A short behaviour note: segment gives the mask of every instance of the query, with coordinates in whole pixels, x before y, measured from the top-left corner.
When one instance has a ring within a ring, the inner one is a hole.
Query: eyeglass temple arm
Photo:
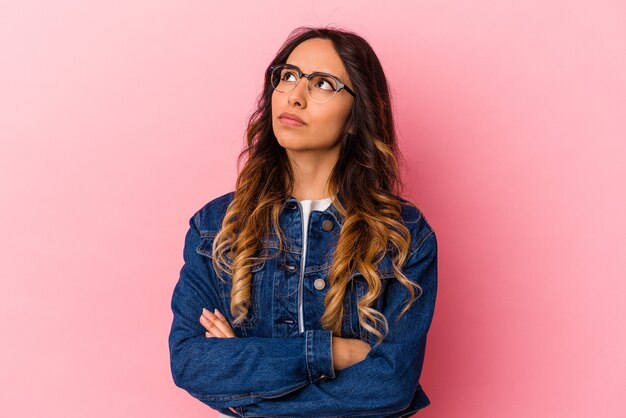
[[[356,95],[348,86],[343,83],[340,82],[340,89],[342,88],[344,89],[354,97],[356,97]]]

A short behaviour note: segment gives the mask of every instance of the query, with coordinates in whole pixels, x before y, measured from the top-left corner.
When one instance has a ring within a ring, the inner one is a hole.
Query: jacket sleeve
[[[184,262],[171,299],[173,318],[168,340],[169,345],[171,373],[175,384],[214,409],[220,409],[256,403],[266,398],[281,396],[320,380],[335,377],[332,362],[332,332],[328,330],[309,330],[297,337],[281,338],[248,337],[244,338],[206,338],[204,328],[199,321],[203,307],[212,311],[216,307],[220,309],[215,273],[211,265],[196,250],[202,240],[195,221],[197,213],[189,220],[189,228],[186,234],[183,253]]]
[[[364,360],[349,367],[335,372],[335,378],[324,382],[312,384],[279,398],[263,400],[254,404],[235,408],[240,415],[246,417],[268,417],[272,416],[307,417],[330,417],[373,416],[382,417],[387,415],[399,417],[399,412],[418,409],[412,401],[420,396],[417,392],[424,359],[427,333],[433,317],[437,287],[437,245],[435,233],[431,231],[409,258],[403,268],[403,272],[409,280],[419,283],[423,290],[422,294],[396,324],[395,319],[408,299],[408,291],[398,280],[393,280],[387,290],[382,311],[388,322],[389,332],[385,340],[375,348],[372,348]],[[426,406],[431,402],[426,398]],[[374,347],[375,339],[370,344]],[[416,288],[416,297],[419,292]]]

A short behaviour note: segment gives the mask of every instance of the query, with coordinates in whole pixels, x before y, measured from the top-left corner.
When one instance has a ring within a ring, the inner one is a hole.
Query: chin
[[[278,141],[279,145],[286,150],[295,152],[309,149],[309,147],[303,146],[305,145],[301,143],[297,143],[293,141]]]
[[[290,148],[294,147],[296,148],[300,147],[305,144],[310,143],[310,140],[307,139],[306,136],[299,135],[296,133],[290,132],[279,131],[274,134],[279,144],[286,148]]]

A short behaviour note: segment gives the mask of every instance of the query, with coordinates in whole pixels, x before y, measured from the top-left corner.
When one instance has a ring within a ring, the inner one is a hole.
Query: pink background
[[[624,321],[626,205],[626,7],[624,1],[352,1],[315,3],[174,1],[95,2],[19,0],[0,4],[0,211],[2,283],[0,417],[206,417],[218,414],[175,386],[170,375],[167,338],[171,321],[170,299],[182,262],[182,246],[188,219],[203,203],[233,189],[245,120],[252,111],[266,65],[293,27],[334,24],[356,31],[369,40],[382,61],[391,85],[401,143],[408,163],[406,196],[421,206],[439,236],[439,293],[421,382],[432,403],[419,417],[625,417],[626,346]]]

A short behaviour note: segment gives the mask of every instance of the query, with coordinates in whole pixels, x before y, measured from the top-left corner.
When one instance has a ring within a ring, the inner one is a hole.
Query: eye
[[[311,80],[314,87],[326,91],[335,91],[336,89],[336,82],[332,79],[326,77],[320,76],[316,76]]]
[[[287,81],[293,81],[297,80],[297,73],[296,73],[293,71],[288,70],[284,70],[281,77],[282,80]],[[293,77],[293,79],[291,80],[289,78],[289,77]]]

